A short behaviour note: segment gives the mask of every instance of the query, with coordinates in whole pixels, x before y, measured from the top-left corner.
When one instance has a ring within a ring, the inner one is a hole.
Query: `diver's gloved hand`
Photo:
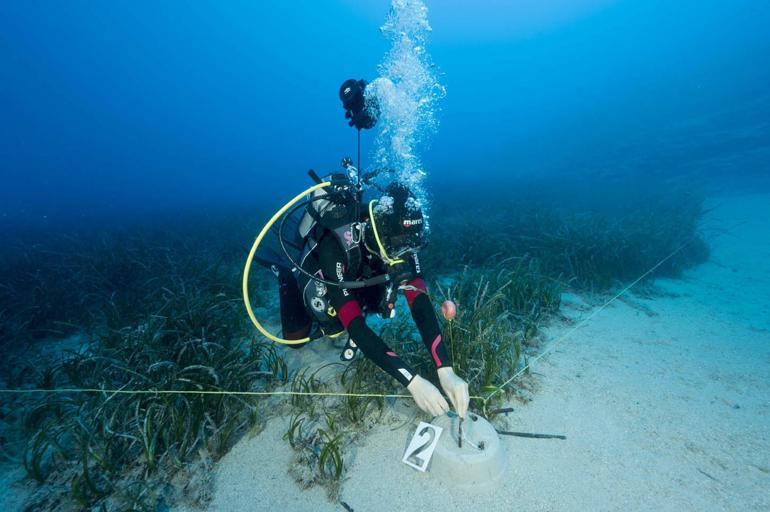
[[[418,407],[425,412],[434,416],[439,416],[449,411],[449,406],[447,402],[436,387],[427,380],[417,375],[413,379],[406,388],[412,395]]]
[[[441,386],[449,398],[459,417],[464,418],[468,408],[469,402],[469,398],[468,385],[465,381],[455,374],[452,367],[442,367],[437,370]]]

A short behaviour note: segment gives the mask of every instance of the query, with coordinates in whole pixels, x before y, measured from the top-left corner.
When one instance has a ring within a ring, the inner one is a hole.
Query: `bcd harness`
[[[361,276],[364,266],[364,239],[367,222],[360,220],[357,198],[349,193],[351,183],[343,175],[338,174],[325,178],[336,185],[336,192],[340,195],[335,198],[332,194],[317,194],[307,206],[305,215],[300,223],[299,232],[304,241],[301,256],[293,270],[297,276],[305,305],[312,313],[317,323],[317,328],[308,338],[313,339],[326,335],[333,336],[341,334],[343,328],[335,310],[327,297],[329,276],[325,276],[320,269],[308,273],[308,258],[315,253],[322,237],[331,236],[343,253],[342,268],[335,269],[337,282],[332,283],[346,289],[343,274]],[[385,292],[379,306],[379,312],[385,318],[392,318],[395,314],[395,302],[399,283],[411,280],[414,276],[409,265],[402,260],[388,260],[387,280],[378,275],[374,280],[365,278],[356,282],[370,282],[369,286],[385,285]],[[340,356],[343,361],[348,361],[356,357],[357,345],[349,338]]]
[[[252,323],[267,338],[278,343],[294,345],[302,344],[325,335],[335,337],[342,333],[341,324],[326,297],[326,287],[331,286],[354,290],[372,286],[385,285],[386,290],[379,309],[383,317],[389,318],[395,315],[394,307],[397,291],[413,278],[412,268],[402,259],[393,259],[388,256],[380,239],[373,215],[373,206],[377,201],[370,202],[368,223],[360,219],[361,190],[344,174],[333,174],[324,182],[311,170],[310,175],[317,183],[296,196],[275,213],[257,236],[246,260],[242,283],[244,303]],[[250,269],[258,248],[269,231],[280,220],[278,239],[285,255],[291,264],[292,271],[307,279],[303,284],[303,299],[322,328],[318,328],[308,337],[297,340],[287,340],[269,333],[256,318],[249,299],[248,282]],[[370,226],[380,257],[387,264],[387,272],[353,281],[331,280],[317,271],[313,273],[307,272],[302,265],[315,248],[324,233],[329,233],[344,251],[345,269],[355,269],[354,275],[360,275],[363,261],[366,227]],[[304,206],[306,210],[299,228],[299,234],[303,241],[299,262],[292,258],[284,240],[284,225],[287,219]],[[349,339],[340,358],[349,361],[355,356],[356,344]]]

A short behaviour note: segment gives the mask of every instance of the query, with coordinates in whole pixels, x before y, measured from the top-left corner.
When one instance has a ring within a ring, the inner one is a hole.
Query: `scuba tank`
[[[304,247],[299,266],[313,249],[325,232],[331,233],[345,252],[345,264],[348,269],[360,269],[362,262],[362,255],[361,244],[364,233],[364,224],[359,220],[358,193],[356,186],[349,177],[341,173],[335,173],[323,179],[333,184],[327,189],[316,190],[307,204],[306,210],[299,223],[298,229],[300,237],[304,240]],[[310,171],[311,177],[320,181],[315,172]]]
[[[313,170],[309,173],[316,183],[305,191],[297,195],[276,212],[260,231],[249,252],[244,269],[242,283],[244,303],[252,323],[265,337],[279,343],[291,345],[301,344],[326,334],[331,336],[343,332],[335,311],[326,304],[311,300],[304,300],[311,311],[323,312],[326,320],[333,319],[337,325],[334,330],[324,329],[299,340],[287,340],[274,335],[267,331],[255,315],[250,302],[248,288],[249,273],[253,260],[265,265],[276,265],[274,257],[281,251],[286,260],[285,267],[305,280],[305,289],[311,286],[318,297],[325,298],[328,286],[351,290],[385,285],[384,296],[378,305],[373,305],[384,318],[392,318],[398,289],[411,280],[413,263],[402,260],[389,258],[383,249],[377,234],[377,223],[372,212],[373,200],[369,204],[369,219],[364,219],[361,213],[360,187],[358,181],[354,182],[352,174],[357,171],[346,158],[347,175],[340,173],[332,174],[327,181],[322,181]],[[326,230],[331,232],[345,252],[348,268],[361,268],[363,257],[370,248],[379,247],[382,260],[387,264],[387,269],[376,269],[349,281],[330,280],[316,272],[312,273],[305,271],[302,264]],[[269,258],[259,259],[257,252],[269,233],[273,233],[280,250],[271,252]],[[354,343],[349,343],[349,348],[356,348]]]
[[[356,186],[350,178],[342,173],[333,173],[322,180],[311,170],[310,175],[317,182],[330,182],[330,186],[315,191],[305,205],[305,210],[298,224],[297,233],[303,241],[301,255],[295,265],[294,269],[305,305],[316,321],[316,331],[309,337],[312,339],[324,335],[333,336],[341,333],[343,329],[336,312],[328,298],[328,286],[348,287],[343,283],[338,283],[330,280],[331,276],[325,276],[312,260],[319,258],[315,249],[323,236],[332,236],[344,253],[343,265],[357,274],[362,265],[362,251],[361,244],[364,226],[360,221]],[[343,360],[350,360],[344,354],[356,353],[357,347],[350,340],[343,351]]]

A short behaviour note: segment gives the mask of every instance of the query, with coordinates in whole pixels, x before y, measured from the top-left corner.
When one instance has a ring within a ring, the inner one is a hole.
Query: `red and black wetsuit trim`
[[[431,355],[433,361],[437,368],[452,366],[452,362],[447,352],[446,347],[443,341],[440,329],[431,301],[426,293],[426,285],[422,277],[417,277],[407,284],[411,288],[404,291],[413,318],[421,336],[423,342]]]
[[[386,372],[404,385],[408,385],[417,373],[405,362],[373,331],[366,324],[364,315],[367,311],[376,309],[384,291],[384,286],[359,290],[353,290],[330,286],[328,290],[329,300],[337,312],[342,325],[365,355]],[[420,265],[416,255],[411,255],[410,263],[416,276],[409,285],[412,289],[405,292],[410,309],[423,341],[437,367],[451,366],[451,362],[442,339],[438,322],[429,298],[425,292],[426,287],[420,271]],[[363,272],[379,273],[385,271],[380,260],[370,255],[363,263],[365,269],[346,269],[343,251],[331,236],[327,236],[319,242],[320,267],[325,275],[338,281],[358,279]]]
[[[364,316],[369,311],[377,311],[385,289],[383,285],[354,290],[333,286],[327,286],[327,296],[342,325],[364,354],[387,373],[406,387],[417,373],[404,361],[366,324]],[[413,318],[433,362],[439,368],[453,365],[443,341],[436,315],[428,295],[417,255],[413,254],[408,258],[415,277],[408,285],[405,296]],[[339,281],[353,281],[365,274],[375,275],[385,271],[384,265],[380,259],[371,255],[367,256],[360,269],[345,269],[346,262],[344,252],[335,238],[327,235],[320,240],[315,250],[316,258],[309,258],[315,268],[305,269],[313,272],[319,268],[327,279]],[[278,277],[281,284],[281,316],[285,339],[299,339],[307,335],[311,327],[312,319],[305,307],[295,279],[292,293],[290,279]]]

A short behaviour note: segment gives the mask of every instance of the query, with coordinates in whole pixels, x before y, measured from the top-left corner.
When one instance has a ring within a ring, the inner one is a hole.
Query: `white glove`
[[[459,417],[464,418],[468,408],[469,400],[468,384],[455,374],[452,367],[444,367],[437,370],[441,386],[449,398]]]
[[[425,412],[435,417],[442,415],[449,411],[449,406],[447,402],[436,387],[427,380],[417,375],[413,379],[407,387],[407,389],[412,395],[418,407]]]

